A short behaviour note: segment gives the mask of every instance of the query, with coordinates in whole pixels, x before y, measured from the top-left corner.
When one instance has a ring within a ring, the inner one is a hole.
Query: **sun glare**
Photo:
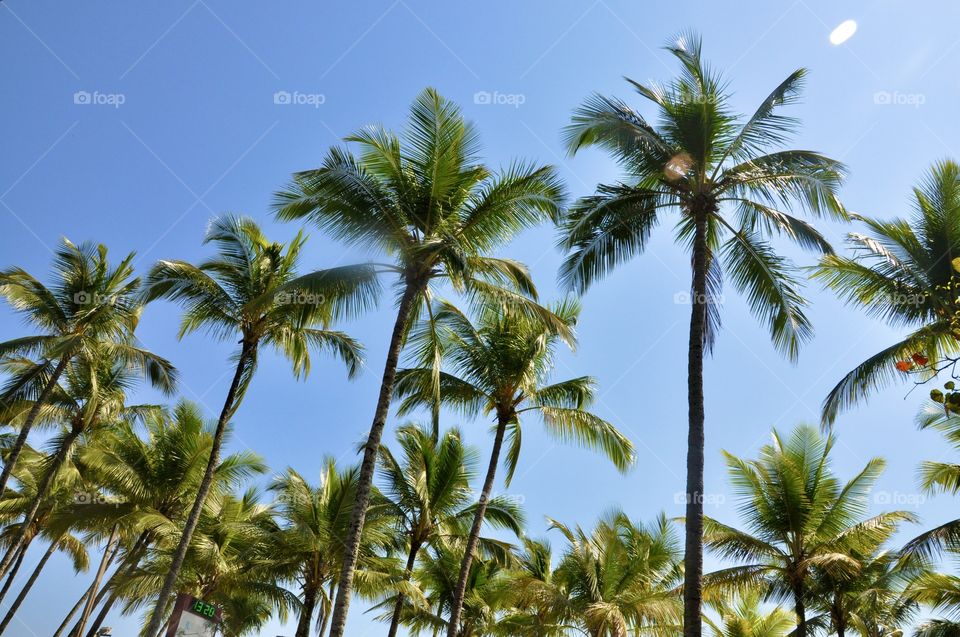
[[[847,20],[838,25],[830,34],[829,39],[833,45],[838,45],[842,44],[851,38],[857,32],[857,22],[851,19],[852,20]]]

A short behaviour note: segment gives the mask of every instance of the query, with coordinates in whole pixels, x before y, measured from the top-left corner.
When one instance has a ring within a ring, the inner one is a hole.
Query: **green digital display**
[[[215,618],[217,610],[215,606],[198,599],[195,599],[189,609],[194,613],[209,618]]]

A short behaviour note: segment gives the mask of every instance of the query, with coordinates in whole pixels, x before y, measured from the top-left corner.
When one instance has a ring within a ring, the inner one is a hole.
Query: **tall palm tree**
[[[711,600],[707,602],[718,617],[717,622],[705,613],[704,622],[710,627],[713,637],[786,637],[795,628],[795,618],[793,614],[778,606],[768,610],[763,609],[761,605],[762,599],[758,591],[746,591],[739,595]]]
[[[685,563],[685,636],[697,637],[701,634],[702,542],[704,442],[703,361],[720,325],[719,298],[724,271],[736,289],[745,295],[754,314],[768,325],[774,345],[792,360],[813,331],[803,309],[806,304],[791,261],[777,254],[767,239],[772,235],[784,236],[802,246],[828,254],[830,245],[811,225],[787,212],[793,206],[804,208],[815,216],[826,214],[843,219],[846,215],[836,195],[845,168],[838,162],[813,151],[781,149],[798,122],[780,113],[779,107],[796,102],[806,70],[793,71],[745,120],[733,111],[726,81],[702,60],[700,37],[688,33],[666,48],[680,61],[681,74],[666,86],[647,86],[628,80],[641,97],[652,103],[660,122],[654,125],[619,99],[595,95],[576,110],[565,136],[571,153],[591,144],[609,151],[626,172],[625,182],[599,186],[596,194],[579,200],[569,211],[562,224],[562,246],[570,252],[561,269],[561,280],[581,293],[603,275],[644,250],[651,232],[669,210],[677,213],[676,240],[691,252],[691,314],[688,353],[688,418]]]
[[[338,469],[333,459],[326,459],[318,486],[311,485],[303,476],[291,469],[274,480],[270,488],[276,495],[281,528],[274,538],[273,561],[285,578],[299,584],[300,607],[295,637],[309,637],[312,626],[316,623],[318,634],[322,637],[329,622],[344,549],[343,540],[349,527],[359,472],[359,468]],[[373,506],[366,518],[360,560],[361,569],[369,568],[377,550],[391,543],[392,510],[383,498],[375,493]]]
[[[522,549],[516,553],[515,562],[511,570],[509,581],[513,593],[509,610],[499,623],[508,634],[530,637],[566,637],[571,629],[570,597],[565,583],[555,578],[552,547],[547,540],[524,537],[522,541]]]
[[[158,408],[151,405],[126,405],[126,394],[144,370],[135,368],[132,362],[125,363],[111,358],[109,347],[75,359],[65,369],[62,385],[58,384],[47,394],[46,403],[37,411],[37,419],[45,424],[57,424],[62,431],[51,441],[55,450],[45,468],[43,476],[37,485],[33,500],[25,515],[26,520],[32,519],[41,508],[61,469],[70,462],[76,451],[76,446],[84,437],[89,438],[124,419],[140,417]],[[0,578],[11,568],[15,553],[28,538],[28,528],[24,527],[0,562]],[[19,410],[21,403],[30,401],[19,400],[8,404],[12,410]],[[27,405],[19,413],[34,412],[33,405]]]
[[[343,637],[363,521],[369,499],[380,442],[390,406],[398,361],[409,327],[429,304],[431,284],[441,279],[472,295],[493,295],[537,311],[525,301],[535,290],[524,265],[490,256],[520,230],[558,216],[565,195],[561,182],[552,168],[519,162],[496,174],[479,163],[477,132],[464,118],[459,108],[430,88],[420,94],[412,105],[407,129],[402,137],[381,127],[367,127],[345,139],[359,148],[359,156],[340,146],[329,151],[321,167],[296,174],[289,188],[277,195],[275,209],[279,219],[308,219],[335,237],[355,245],[376,248],[396,258],[393,263],[372,266],[375,271],[398,277],[398,305],[373,419],[363,452],[357,495],[332,623],[331,637]]]
[[[142,308],[137,295],[141,281],[133,277],[132,252],[117,265],[111,265],[106,246],[87,243],[76,245],[65,239],[54,255],[52,284],[46,285],[20,267],[0,271],[0,295],[37,330],[38,334],[16,338],[0,343],[0,358],[42,358],[38,363],[31,364],[10,377],[0,394],[0,405],[8,402],[28,384],[34,387],[29,410],[19,419],[19,433],[0,473],[0,496],[4,490],[35,421],[68,365],[74,358],[88,356],[95,350],[116,359],[137,364],[146,371],[154,385],[168,392],[172,391],[176,378],[174,367],[166,360],[138,347],[134,335]]]
[[[380,448],[384,494],[397,521],[397,529],[407,556],[403,578],[406,582],[412,576],[421,549],[428,545],[458,537],[474,518],[477,505],[473,500],[470,483],[475,473],[477,453],[463,445],[459,431],[451,428],[435,439],[432,432],[422,427],[408,425],[398,429],[396,436],[403,460],[398,460],[386,445]],[[486,519],[495,526],[508,529],[519,536],[522,532],[523,516],[516,502],[507,497],[500,496],[491,499],[487,506]],[[396,596],[388,637],[395,637],[398,631],[406,596],[400,591]]]
[[[234,357],[235,371],[218,418],[208,462],[160,593],[146,634],[153,636],[158,632],[163,621],[162,610],[166,607],[212,484],[228,422],[236,411],[256,369],[259,349],[264,346],[273,348],[292,362],[294,374],[299,377],[310,372],[310,350],[326,350],[344,361],[352,377],[360,369],[362,362],[359,344],[344,333],[327,329],[329,321],[363,297],[364,287],[331,271],[298,277],[297,265],[305,237],[299,233],[288,245],[268,241],[255,222],[248,218],[225,216],[211,220],[204,242],[214,244],[219,248],[216,256],[198,265],[180,261],[161,261],[154,266],[147,277],[144,295],[147,300],[165,298],[182,304],[185,308],[179,336],[202,329],[218,339],[238,339],[241,347]]]
[[[901,360],[911,366],[914,355],[923,363],[917,370],[929,374],[945,357],[958,352],[960,299],[957,292],[960,280],[954,261],[960,254],[960,166],[949,159],[934,164],[913,192],[913,216],[909,219],[898,218],[886,221],[857,216],[856,220],[864,226],[865,233],[851,233],[847,236],[855,251],[853,258],[835,254],[824,257],[814,277],[836,292],[843,300],[896,327],[911,330],[904,338],[866,359],[843,377],[826,397],[823,406],[823,423],[831,423],[841,411],[863,400],[872,392],[905,377],[896,367]]]
[[[191,493],[195,493],[202,478],[212,444],[212,437],[199,405],[182,399],[172,410],[147,414],[143,430],[123,422],[83,449],[76,462],[86,476],[105,491],[105,496],[77,504],[68,514],[78,529],[96,530],[120,524],[124,535],[132,539],[124,547],[116,569],[100,590],[94,593],[95,605],[103,605],[88,631],[88,637],[93,637],[118,599],[118,586],[123,578],[134,572],[151,548],[158,544],[169,548],[176,545]],[[261,459],[249,451],[238,451],[223,458],[214,473],[213,493],[237,488],[242,481],[267,470]]]
[[[652,631],[664,635],[679,632],[681,609],[675,592],[681,576],[679,544],[669,521],[661,514],[651,525],[635,524],[622,511],[613,511],[601,518],[592,531],[587,532],[578,526],[573,528],[552,520],[551,528],[558,529],[567,541],[568,546],[553,576],[554,581],[567,592],[567,617],[589,637],[618,637]]]
[[[829,455],[834,443],[833,436],[822,437],[815,427],[801,425],[786,439],[773,430],[772,442],[762,448],[758,460],[747,460],[725,453],[734,491],[740,502],[739,512],[748,529],[744,531],[707,518],[705,540],[708,547],[720,556],[741,563],[709,574],[707,584],[721,588],[735,586],[764,586],[768,596],[778,600],[792,600],[797,618],[796,637],[806,637],[808,633],[807,610],[816,587],[815,574],[822,572],[836,579],[856,576],[864,566],[864,558],[858,559],[858,549],[879,546],[894,533],[901,522],[915,520],[911,514],[904,512],[888,512],[865,518],[870,491],[885,466],[883,459],[874,458],[852,479],[843,484],[832,471]]]
[[[539,318],[489,307],[480,311],[477,326],[449,303],[438,303],[432,313],[446,371],[439,371],[439,400],[468,415],[493,414],[496,424],[492,451],[465,550],[448,626],[448,637],[456,637],[470,566],[492,492],[505,438],[510,437],[505,459],[507,466],[506,484],[510,482],[518,462],[521,445],[521,426],[527,413],[537,412],[550,433],[559,438],[603,451],[620,470],[625,471],[634,461],[633,446],[613,425],[587,410],[594,394],[594,380],[587,376],[553,383],[549,382],[556,350],[562,338]],[[419,406],[433,406],[436,395],[433,388],[436,368],[431,365],[401,370],[397,375],[396,392],[403,400],[399,410],[401,415]],[[573,329],[580,307],[571,301],[553,307],[554,318]]]

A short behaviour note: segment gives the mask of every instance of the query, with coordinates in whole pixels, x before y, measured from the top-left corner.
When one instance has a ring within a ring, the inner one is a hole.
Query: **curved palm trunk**
[[[74,629],[72,633],[75,637],[81,637],[83,634],[83,630],[93,610],[97,591],[110,562],[112,561],[112,554],[119,550],[119,545],[118,526],[114,525],[103,554],[101,561],[82,614],[77,626]]]
[[[215,469],[219,463],[221,448],[229,419],[235,409],[236,396],[246,367],[252,360],[257,344],[244,341],[237,362],[237,367],[218,420],[206,469],[185,524],[181,538],[162,586],[149,623],[143,634],[156,635],[165,623],[163,616],[185,558],[193,534],[198,524],[204,504],[213,482]]]
[[[459,633],[459,627],[464,599],[474,552],[478,544],[480,533],[486,510],[493,488],[503,442],[509,418],[500,415],[498,422],[488,467],[479,502],[477,507],[461,564],[457,585],[455,589],[451,607],[447,633],[448,637],[457,637]]]
[[[17,438],[7,457],[0,475],[0,498],[3,495],[10,476],[26,443],[28,436],[41,408],[46,402],[69,362],[69,357],[64,357],[59,361],[50,378],[31,408],[20,430]]]
[[[19,549],[25,542],[29,533],[34,518],[47,495],[54,479],[72,452],[74,444],[83,431],[83,426],[75,424],[65,438],[54,456],[50,465],[37,487],[37,491],[31,503],[30,508],[24,517],[24,525],[7,554],[0,565],[0,577],[4,576],[9,572],[13,559],[14,549]]]
[[[401,615],[405,598],[402,593],[398,593],[392,618],[390,627],[388,633],[388,637],[396,637],[400,622]],[[419,542],[412,540],[407,562],[405,568],[403,581],[408,582],[411,578],[416,562],[417,556],[421,546]]]
[[[40,560],[6,614],[0,624],[0,636],[4,633],[24,600],[51,556],[56,551],[60,537],[49,544],[50,545]]]
[[[0,592],[0,602],[4,599],[10,588],[25,558],[30,542],[28,542],[20,548],[15,562]]]
[[[89,592],[94,589],[92,585],[91,585],[78,600],[65,617],[53,635],[53,637],[60,637],[63,635],[64,631],[73,617],[80,609],[83,605]]]
[[[356,495],[351,516],[348,536],[345,540],[344,555],[335,602],[330,623],[330,637],[343,637],[353,581],[359,554],[360,541],[368,505],[380,442],[392,399],[393,389],[400,354],[416,300],[423,286],[413,281],[407,281],[402,295],[390,341],[377,404],[373,421],[364,449],[363,459],[356,489]]]
[[[310,629],[318,598],[318,591],[315,586],[311,585],[304,586],[304,602],[299,617],[295,637],[309,637],[310,633]]]
[[[705,419],[703,389],[703,365],[707,312],[707,288],[706,284],[708,264],[707,241],[707,211],[694,209],[695,229],[692,264],[693,275],[691,316],[688,351],[688,425],[685,528],[684,579],[684,637],[700,637],[702,632],[701,619],[703,563],[703,514]]]

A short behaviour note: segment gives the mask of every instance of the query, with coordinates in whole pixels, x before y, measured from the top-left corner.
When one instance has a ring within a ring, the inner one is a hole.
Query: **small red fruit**
[[[911,357],[916,364],[920,366],[926,366],[930,360],[928,358],[918,353],[914,353]]]
[[[901,360],[896,362],[895,366],[898,371],[903,372],[908,372],[913,368],[913,363],[909,361],[905,360]]]

